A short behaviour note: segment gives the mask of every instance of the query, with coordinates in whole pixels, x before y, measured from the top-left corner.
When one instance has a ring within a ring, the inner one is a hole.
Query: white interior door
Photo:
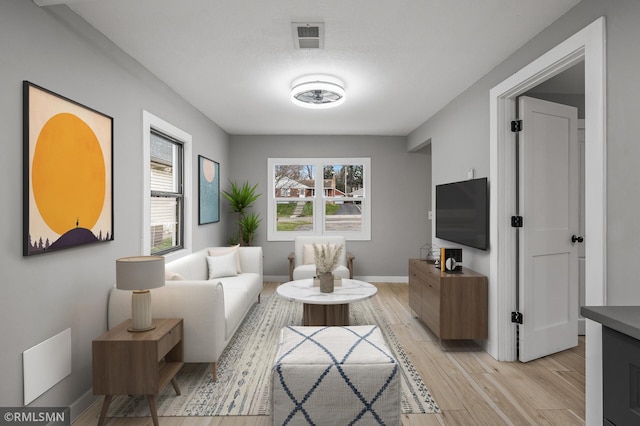
[[[521,97],[519,101],[520,118],[523,122],[523,129],[520,135],[520,213],[523,217],[523,226],[520,230],[520,310],[523,315],[523,323],[520,327],[519,361],[527,361],[576,346],[578,342],[578,255],[577,244],[572,241],[572,235],[579,235],[578,222],[578,178],[577,108],[527,97]]]
[[[579,191],[580,196],[579,203],[579,235],[585,237],[585,145],[585,124],[583,119],[578,120],[577,138],[579,157]],[[586,305],[586,249],[585,244],[578,244],[578,251],[579,279],[579,308]],[[585,318],[579,314],[578,321],[578,335],[586,335],[586,329]]]

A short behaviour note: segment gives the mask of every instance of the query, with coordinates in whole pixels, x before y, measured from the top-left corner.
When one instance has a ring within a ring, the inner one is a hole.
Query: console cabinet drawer
[[[409,278],[409,306],[417,315],[419,318],[421,315],[421,298],[423,282],[418,279],[414,276],[410,275]]]
[[[464,267],[460,273],[445,273],[433,265],[418,259],[409,259],[409,302],[410,306],[421,320],[426,324],[437,337],[443,340],[454,339],[486,339],[488,335],[488,283],[486,277]]]
[[[421,303],[422,311],[421,320],[440,338],[441,324],[441,305],[440,307],[441,302],[440,293],[433,286],[426,284],[423,288]]]

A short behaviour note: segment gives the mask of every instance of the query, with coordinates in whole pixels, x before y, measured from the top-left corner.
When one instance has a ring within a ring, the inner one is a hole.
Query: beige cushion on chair
[[[315,265],[315,257],[314,244],[304,244],[303,249],[303,258],[302,265]],[[328,246],[332,251],[336,246],[336,244],[328,244]],[[323,246],[327,246],[327,244],[317,244],[320,248]]]

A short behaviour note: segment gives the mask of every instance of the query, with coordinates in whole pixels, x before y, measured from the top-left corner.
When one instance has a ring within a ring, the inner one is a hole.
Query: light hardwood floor
[[[498,362],[476,345],[468,342],[453,342],[441,345],[430,331],[416,319],[408,306],[408,284],[377,283],[378,293],[374,298],[381,307],[407,353],[442,411],[438,414],[415,414],[402,416],[402,426],[456,425],[583,425],[585,416],[585,370],[584,337],[579,338],[579,347],[524,364],[517,362]],[[270,417],[264,416],[228,417],[162,417],[158,420],[161,426],[179,425],[184,426],[263,426],[270,425]],[[102,398],[75,421],[73,425],[96,425]],[[110,418],[105,425],[152,426],[151,418]],[[266,284],[264,294],[273,294],[276,284]]]

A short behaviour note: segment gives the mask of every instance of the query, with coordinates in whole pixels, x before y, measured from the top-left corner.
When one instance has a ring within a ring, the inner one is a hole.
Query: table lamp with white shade
[[[132,319],[132,325],[128,330],[133,332],[150,330],[156,327],[152,323],[151,298],[150,289],[161,287],[165,285],[165,261],[163,256],[133,256],[129,257],[120,258],[116,260],[116,288],[123,290],[129,290],[133,291],[132,298],[132,307],[131,311]]]

